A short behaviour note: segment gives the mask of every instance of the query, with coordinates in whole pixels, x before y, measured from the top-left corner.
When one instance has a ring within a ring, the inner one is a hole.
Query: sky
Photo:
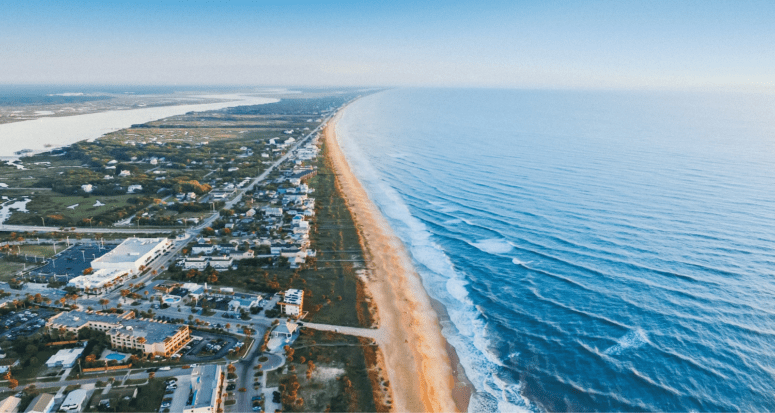
[[[3,0],[0,15],[0,84],[276,85],[317,86],[406,86],[631,89],[725,88],[754,90],[775,88],[775,1],[716,1],[712,0],[510,1],[329,1],[67,1]]]

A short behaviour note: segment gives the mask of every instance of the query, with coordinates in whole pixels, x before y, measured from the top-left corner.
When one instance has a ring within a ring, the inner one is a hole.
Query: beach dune
[[[442,335],[438,317],[406,250],[352,172],[338,142],[336,134],[336,124],[341,116],[341,110],[324,128],[324,138],[337,178],[337,182],[358,227],[368,267],[368,289],[377,305],[379,324],[379,343],[382,348],[393,394],[393,410],[401,412],[450,412],[459,410],[453,399],[454,378],[445,340]]]

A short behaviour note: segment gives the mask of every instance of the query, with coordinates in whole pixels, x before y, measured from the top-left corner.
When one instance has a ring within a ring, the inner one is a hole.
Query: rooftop
[[[164,238],[129,238],[123,242],[113,250],[94,261],[94,262],[111,263],[118,263],[125,262],[132,263],[134,262],[144,255],[150,252],[158,245],[167,240]]]
[[[63,312],[51,318],[49,322],[72,328],[78,328],[91,321],[107,323],[119,323],[127,314],[107,314],[73,311],[70,312]]]
[[[166,338],[174,335],[181,327],[174,324],[169,324],[146,320],[130,319],[132,320],[122,320],[121,326],[110,330],[107,334],[119,334],[130,335],[136,337],[144,337],[147,343],[156,343],[163,342]]]
[[[190,406],[194,409],[211,406],[214,402],[213,397],[217,392],[216,388],[221,370],[220,366],[216,365],[197,366],[192,372],[192,378],[191,391],[196,395]]]

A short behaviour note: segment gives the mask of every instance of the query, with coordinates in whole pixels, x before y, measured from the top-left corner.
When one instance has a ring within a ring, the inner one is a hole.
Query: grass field
[[[6,282],[12,278],[13,278],[14,274],[25,267],[23,263],[11,262],[0,260],[0,281],[4,281]]]
[[[63,217],[77,221],[91,218],[109,211],[131,206],[128,200],[137,196],[132,194],[113,196],[65,196],[51,192],[41,192],[33,196],[32,201],[27,204],[28,213],[14,213],[8,221],[7,224],[28,224],[39,225],[43,222],[39,217],[46,219],[46,225],[56,225],[51,217],[59,215]],[[97,201],[106,205],[102,206],[94,206]],[[29,222],[33,215],[36,219],[36,222]],[[73,209],[67,208],[77,204],[79,205]]]
[[[27,254],[42,257],[50,257],[55,254],[55,250],[53,245],[41,244],[42,245],[29,244],[27,245],[20,245],[18,249],[17,249],[12,252],[17,252],[21,255]]]

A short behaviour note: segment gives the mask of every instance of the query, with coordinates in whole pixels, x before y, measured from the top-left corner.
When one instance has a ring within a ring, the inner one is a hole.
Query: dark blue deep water
[[[470,90],[391,90],[362,98],[347,109],[338,129],[345,153],[362,183],[410,251],[428,292],[447,306],[452,322],[444,326],[444,334],[455,347],[476,390],[471,410],[596,411],[775,411],[775,98],[769,95],[709,93],[591,92]]]

